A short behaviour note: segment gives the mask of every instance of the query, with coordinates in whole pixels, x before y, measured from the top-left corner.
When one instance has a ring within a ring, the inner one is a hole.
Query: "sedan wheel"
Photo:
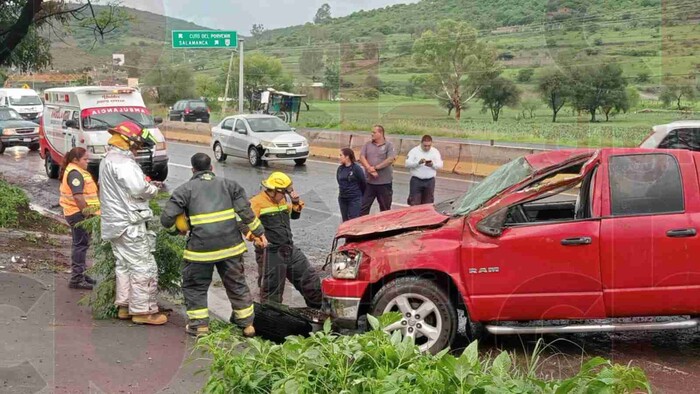
[[[248,151],[248,156],[249,162],[252,166],[256,167],[260,165],[262,161],[260,158],[259,151],[254,147],[250,147]]]
[[[223,151],[222,147],[219,142],[216,142],[214,146],[214,155],[217,161],[222,162],[226,160],[227,156]]]
[[[403,316],[400,320],[386,327],[384,331],[391,332],[398,330],[405,336],[414,338],[416,344],[421,351],[435,354],[446,347],[451,345],[457,332],[457,320],[456,311],[447,295],[432,281],[417,277],[405,277],[394,280],[381,289],[374,298],[371,315],[377,316],[389,312],[398,312]]]

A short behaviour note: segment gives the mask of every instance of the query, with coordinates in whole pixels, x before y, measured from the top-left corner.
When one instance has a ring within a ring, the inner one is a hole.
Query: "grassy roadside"
[[[439,107],[434,100],[411,99],[387,95],[376,101],[329,102],[325,101],[310,102],[309,112],[303,105],[298,122],[291,122],[292,126],[299,128],[314,128],[353,131],[368,131],[375,123],[383,124],[389,134],[410,135],[430,134],[443,137],[545,144],[587,147],[599,147],[604,146],[627,147],[638,146],[651,130],[652,126],[697,117],[697,112],[684,113],[663,109],[654,101],[644,100],[635,111],[611,117],[609,122],[602,121],[591,124],[588,113],[578,116],[568,109],[561,110],[555,124],[551,120],[551,112],[543,104],[533,112],[532,118],[528,112],[524,118],[521,111],[506,108],[498,122],[493,122],[489,114],[481,112],[477,102],[462,112],[462,118],[459,122],[447,115],[447,111]],[[167,117],[167,109],[161,106],[151,106],[155,115]],[[221,118],[221,114],[212,114],[212,126]],[[604,120],[604,115],[600,115],[600,119]]]

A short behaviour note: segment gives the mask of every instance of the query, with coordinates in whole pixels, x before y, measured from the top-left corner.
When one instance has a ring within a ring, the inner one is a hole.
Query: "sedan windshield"
[[[42,103],[39,97],[37,96],[25,95],[27,96],[19,96],[9,97],[10,105],[21,106],[26,106],[41,105]]]
[[[248,122],[252,131],[257,132],[290,132],[292,131],[289,125],[280,119],[276,117],[271,117],[267,118],[247,118]]]
[[[4,109],[0,109],[0,121],[15,120],[20,120],[22,119],[18,112],[12,109],[6,108],[2,108]]]
[[[468,192],[454,201],[455,209],[452,215],[465,215],[479,208],[499,193],[512,186],[524,180],[533,174],[533,169],[525,159],[526,158],[522,157],[502,166],[495,171],[478,184],[470,188]]]
[[[150,115],[142,113],[137,113],[131,112],[122,114],[118,112],[111,112],[113,113],[95,114],[83,118],[83,130],[104,130],[117,125],[122,122],[129,120],[135,120],[145,128],[149,128],[154,127],[153,119]]]

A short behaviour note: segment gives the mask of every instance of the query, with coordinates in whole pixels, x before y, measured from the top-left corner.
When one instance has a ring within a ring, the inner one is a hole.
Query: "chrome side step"
[[[688,329],[700,327],[700,318],[692,318],[687,320],[666,322],[634,323],[625,323],[617,324],[613,323],[607,324],[589,324],[558,326],[529,326],[525,327],[509,326],[485,325],[488,332],[494,335],[507,335],[520,334],[524,335],[541,334],[562,334],[577,333],[600,332],[646,331],[654,331],[680,329]]]

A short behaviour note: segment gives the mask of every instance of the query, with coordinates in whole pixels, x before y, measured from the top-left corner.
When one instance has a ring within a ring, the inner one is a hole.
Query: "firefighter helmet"
[[[131,146],[135,144],[139,144],[146,147],[152,147],[156,144],[155,138],[148,130],[143,128],[135,122],[129,121],[124,121],[116,126],[108,129],[108,132],[121,136]]]
[[[291,178],[287,175],[281,172],[272,172],[267,179],[261,182],[262,186],[269,190],[273,190],[286,191],[292,186],[292,182]]]

